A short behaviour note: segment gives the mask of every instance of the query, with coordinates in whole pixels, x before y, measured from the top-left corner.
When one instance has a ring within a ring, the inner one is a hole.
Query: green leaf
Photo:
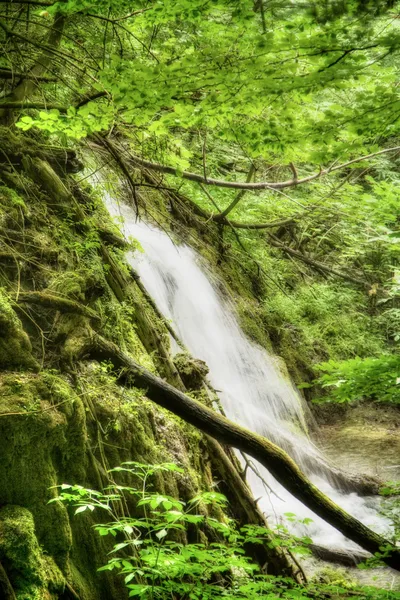
[[[167,532],[168,533],[166,529],[162,529],[162,530],[156,533],[156,537],[160,540],[167,536]]]

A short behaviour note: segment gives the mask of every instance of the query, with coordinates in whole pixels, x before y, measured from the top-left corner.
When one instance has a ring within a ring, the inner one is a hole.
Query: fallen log
[[[155,376],[135,362],[115,345],[93,332],[92,337],[85,351],[92,359],[110,360],[115,368],[123,369],[119,380],[128,386],[135,386],[145,389],[148,398],[220,442],[236,448],[258,460],[291,494],[305,504],[308,508],[350,539],[372,554],[380,553],[381,560],[391,567],[400,571],[400,549],[384,538],[371,530],[355,518],[348,514],[325,495],[305,476],[296,464],[283,450],[268,440],[231,421]]]

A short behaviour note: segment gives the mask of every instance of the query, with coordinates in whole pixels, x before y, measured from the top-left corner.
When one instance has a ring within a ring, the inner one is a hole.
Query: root
[[[48,308],[58,310],[63,313],[71,313],[80,314],[96,321],[100,321],[100,317],[91,309],[73,300],[44,292],[30,291],[32,292],[20,292],[14,301],[17,305],[22,303],[31,304],[38,304]]]

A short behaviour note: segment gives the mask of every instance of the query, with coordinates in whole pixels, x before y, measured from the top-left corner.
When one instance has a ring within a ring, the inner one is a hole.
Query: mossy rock
[[[36,369],[38,366],[36,361],[31,354],[31,344],[28,336],[23,329],[22,325],[5,294],[0,289],[0,368],[5,369],[24,367],[30,369]]]
[[[59,567],[67,572],[68,559],[71,542],[71,534],[67,512],[64,506],[57,503],[48,505],[48,501],[56,495],[56,491],[53,487],[66,480],[81,480],[84,476],[86,461],[85,453],[86,439],[85,414],[82,403],[63,379],[47,372],[36,375],[14,373],[0,376],[0,505],[17,504],[30,510],[34,518],[38,538],[45,551],[54,558]]]
[[[52,372],[0,374],[0,506],[7,507],[18,505],[34,523],[35,537],[47,561],[41,563],[49,572],[48,581],[58,580],[51,574],[53,565],[72,585],[82,600],[104,600],[127,597],[123,580],[108,572],[98,573],[97,569],[107,562],[113,540],[99,536],[92,526],[104,518],[101,514],[93,513],[74,516],[74,508],[55,502],[47,503],[58,494],[54,486],[64,483],[77,484],[94,489],[102,489],[108,481],[106,470],[129,460],[151,463],[175,461],[184,467],[185,472],[176,476],[162,475],[154,483],[156,489],[163,493],[188,500],[202,489],[210,489],[212,477],[203,464],[204,454],[199,450],[200,437],[197,431],[189,432],[189,427],[145,399],[144,393],[139,390],[127,390],[118,385],[113,374],[108,373],[106,365],[90,364],[81,366],[79,374],[80,390],[79,396],[68,380]],[[49,595],[30,595],[34,600],[49,600],[53,598],[49,584]],[[133,485],[132,477],[125,475],[117,480],[123,485]],[[129,502],[129,512],[136,515],[136,503],[134,497]],[[9,561],[5,567],[10,579],[14,568]],[[99,445],[99,428],[104,442]],[[23,600],[30,596],[21,596]]]
[[[174,357],[173,361],[182,380],[186,388],[190,390],[199,389],[209,371],[208,367],[205,362],[199,359],[196,359],[185,353],[179,353]]]
[[[64,592],[65,579],[62,573],[50,556],[44,555],[40,547],[36,536],[34,518],[30,511],[20,506],[8,505],[0,509],[0,560],[7,574],[16,595],[17,600],[55,600]]]

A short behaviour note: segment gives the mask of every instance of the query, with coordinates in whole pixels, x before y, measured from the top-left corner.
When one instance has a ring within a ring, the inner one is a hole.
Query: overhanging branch
[[[256,191],[265,189],[278,190],[307,183],[348,167],[352,165],[372,158],[380,155],[400,150],[400,146],[396,146],[353,159],[342,164],[319,170],[318,172],[303,178],[294,178],[289,180],[277,182],[242,182],[221,180],[204,176],[194,173],[185,171],[181,172],[174,167],[152,162],[141,158],[135,155],[131,155],[130,159],[133,165],[147,168],[206,185],[212,185],[222,187],[235,189]]]

